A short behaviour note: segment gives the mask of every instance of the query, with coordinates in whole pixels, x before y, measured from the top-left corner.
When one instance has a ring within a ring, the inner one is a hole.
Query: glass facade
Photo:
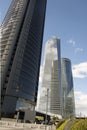
[[[61,103],[62,99],[61,90],[60,86],[60,82],[61,78],[60,80],[59,75],[61,76],[59,72],[60,72],[60,67],[58,65],[58,60],[54,60],[52,64],[51,77],[51,96],[50,109],[52,114],[60,114],[61,116],[62,112],[61,109],[62,111],[62,105],[61,107],[62,103],[62,101]]]
[[[44,69],[42,83],[42,87],[39,101],[38,106],[38,110],[46,113],[47,109],[46,111],[47,105],[47,100],[48,102],[48,113],[56,115],[60,115],[64,118],[68,118],[76,116],[75,115],[75,107],[74,94],[73,81],[71,65],[71,61],[67,58],[62,58],[61,60],[60,44],[60,40],[58,38],[54,38],[50,40],[49,40],[46,45],[45,55],[44,64]],[[47,98],[47,89],[49,89],[48,97],[48,101]]]
[[[47,89],[49,89],[48,98],[48,112],[54,114],[60,114],[61,116],[62,108],[62,101],[61,97],[62,93],[61,88],[61,62],[60,47],[60,40],[57,38],[55,37],[50,40],[48,42],[47,40],[45,53],[44,66],[44,70],[42,84],[42,88],[40,98],[39,105],[39,109],[38,107],[39,111],[41,111],[46,112],[46,108],[47,96]]]
[[[13,0],[3,21],[0,29],[1,31],[1,38],[0,36],[1,45],[0,43],[1,49],[1,63],[0,68],[1,72],[1,105],[2,113],[14,113],[15,111],[16,105],[18,100],[20,99],[24,101],[29,101],[29,104],[31,104],[35,106],[37,99],[38,84],[39,74],[40,61],[41,57],[42,43],[43,38],[44,24],[46,8],[46,0]],[[13,107],[11,109],[10,105],[11,106]]]
[[[61,78],[62,80],[62,85],[63,99],[63,117],[65,118],[74,117],[75,115],[75,105],[74,94],[73,81],[72,74],[71,65],[71,61],[70,60],[66,58],[62,58],[61,63],[61,67],[62,69],[61,70],[62,74],[61,72],[62,76]]]

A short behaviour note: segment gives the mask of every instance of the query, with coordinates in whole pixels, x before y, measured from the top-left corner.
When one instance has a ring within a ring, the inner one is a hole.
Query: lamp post
[[[47,93],[46,97],[47,95],[46,107],[46,114],[45,123],[47,123],[47,118],[48,106],[48,99],[49,89],[47,89]],[[46,124],[45,126],[45,130],[46,130]]]

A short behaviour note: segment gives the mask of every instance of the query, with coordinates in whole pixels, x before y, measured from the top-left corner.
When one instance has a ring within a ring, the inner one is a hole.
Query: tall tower
[[[59,39],[56,37],[53,38],[46,43],[45,57],[44,62],[44,70],[42,82],[42,88],[40,97],[39,106],[38,108],[40,112],[41,111],[46,112],[46,103],[47,99],[46,92],[47,94],[47,89],[49,89],[48,98],[48,112],[52,114],[57,114],[61,115],[62,113],[62,95],[61,80],[61,59],[60,44],[60,39]]]
[[[51,96],[50,109],[52,114],[54,114],[63,115],[61,114],[62,112],[62,105],[61,107],[62,102],[62,98],[61,91],[62,91],[60,85],[61,78],[59,77],[61,76],[59,72],[60,72],[59,61],[61,60],[54,60],[52,64],[51,77],[51,83],[52,81],[51,86]]]
[[[63,92],[62,90],[63,96],[63,117],[65,118],[74,117],[75,115],[75,105],[74,94],[73,79],[72,75],[71,62],[68,58],[62,58],[61,63],[61,69],[62,67],[61,72],[62,86],[62,88]]]
[[[2,61],[0,66],[1,74],[1,110],[3,114],[11,116],[15,111],[16,108],[26,106],[31,108],[34,109],[37,99],[38,84],[39,74],[40,61],[41,57],[42,43],[43,38],[44,24],[46,8],[46,0],[13,0],[3,21],[0,29],[1,31],[1,39],[0,37],[1,45],[1,59]]]

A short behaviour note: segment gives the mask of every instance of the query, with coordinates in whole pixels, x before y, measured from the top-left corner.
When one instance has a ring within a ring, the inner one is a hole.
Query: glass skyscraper
[[[38,84],[39,74],[39,69],[41,57],[42,45],[44,26],[45,15],[46,9],[46,0],[13,0],[4,19],[0,28],[1,35],[0,39],[1,45],[0,43],[1,51],[0,71],[1,85],[1,110],[3,115],[10,115],[14,113],[16,108],[24,107],[30,107],[32,110],[35,107],[37,99]]]
[[[61,62],[60,43],[60,39],[59,39],[56,37],[52,38],[51,40],[47,41],[46,46],[45,54],[44,65],[44,69],[42,83],[42,88],[40,97],[39,102],[39,108],[38,106],[39,111],[46,112],[46,108],[47,96],[47,89],[49,89],[48,98],[48,112],[52,114],[57,114],[61,115],[62,113],[62,97],[61,99],[62,95],[61,82]]]
[[[74,117],[75,115],[75,107],[74,94],[73,81],[71,65],[71,61],[67,58],[61,58],[60,41],[58,38],[53,38],[47,42],[46,45],[45,55],[44,62],[44,66],[42,82],[42,86],[41,91],[38,108],[39,111],[44,112],[48,111],[49,114],[54,115],[61,115],[63,119],[64,118]],[[47,96],[47,93],[47,89],[49,89],[49,92]],[[48,109],[47,111],[47,106],[45,105],[48,105]],[[47,99],[48,97],[48,101]]]
[[[75,115],[75,105],[74,94],[73,79],[72,74],[71,63],[70,59],[66,58],[62,58],[61,61],[61,69],[62,67],[61,72],[62,87],[63,102],[63,117],[65,118],[74,117]]]
[[[61,77],[60,79],[61,76],[59,72],[60,72],[60,68],[58,62],[60,61],[58,60],[54,60],[52,64],[51,77],[51,95],[50,108],[51,112],[50,110],[51,113],[56,115],[57,114],[62,115],[62,105],[61,107],[62,103],[62,92],[61,94],[62,88],[60,87]]]

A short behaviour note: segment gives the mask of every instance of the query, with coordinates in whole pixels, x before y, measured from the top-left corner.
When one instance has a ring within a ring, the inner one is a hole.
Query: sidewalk
[[[6,121],[0,121],[0,130],[56,130],[56,127],[54,126],[52,126],[50,125],[51,126],[47,125],[48,126],[41,124],[37,124],[23,123],[12,122]]]
[[[70,120],[65,127],[65,129],[63,130],[70,130],[70,128],[72,124],[72,120]]]

